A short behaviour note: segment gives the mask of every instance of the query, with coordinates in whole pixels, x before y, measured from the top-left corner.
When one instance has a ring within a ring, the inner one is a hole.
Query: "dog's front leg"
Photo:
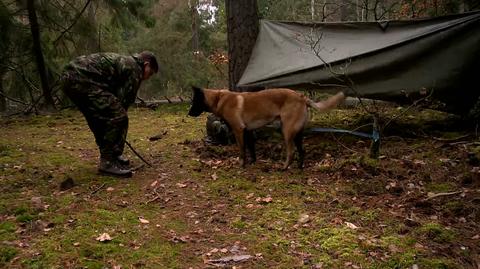
[[[250,153],[251,159],[251,163],[255,163],[256,161],[255,143],[255,139],[253,131],[245,129],[244,132],[244,142]]]
[[[245,145],[244,140],[244,128],[235,128],[233,130],[236,141],[240,151],[240,162],[242,167],[245,167],[246,163]]]

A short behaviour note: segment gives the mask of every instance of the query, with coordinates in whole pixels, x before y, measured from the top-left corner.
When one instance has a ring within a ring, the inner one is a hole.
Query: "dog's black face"
[[[208,111],[208,108],[205,102],[205,96],[202,89],[197,87],[192,87],[193,93],[193,95],[191,107],[188,114],[190,116],[196,117],[203,113]]]

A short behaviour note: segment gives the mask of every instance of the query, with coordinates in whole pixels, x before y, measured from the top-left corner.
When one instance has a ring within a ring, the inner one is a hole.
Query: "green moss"
[[[55,166],[69,166],[77,159],[62,153],[50,153],[48,158],[46,159],[44,159],[44,161],[46,165]]]
[[[363,210],[359,213],[361,213],[361,220],[365,222],[374,222],[379,218],[379,214],[380,210],[378,209],[366,209],[368,210]]]
[[[454,232],[445,228],[441,225],[437,223],[427,223],[418,229],[418,233],[424,236],[429,239],[439,243],[447,243],[452,242],[455,236]]]
[[[446,192],[450,192],[456,190],[456,188],[454,184],[452,183],[428,183],[426,187],[427,191],[437,193]]]
[[[92,260],[88,259],[81,259],[81,263],[83,268],[96,269],[101,269],[105,268],[105,263],[101,261]]]
[[[459,201],[448,201],[442,206],[443,210],[454,215],[460,214],[461,212],[466,211],[465,209],[465,205],[463,202]]]
[[[14,232],[16,228],[15,224],[11,222],[7,221],[2,221],[4,222],[0,222],[0,233],[7,232]]]
[[[454,233],[438,224],[416,228],[407,226],[389,213],[387,204],[376,206],[371,201],[384,201],[365,197],[384,194],[388,178],[397,178],[406,184],[404,163],[389,159],[409,155],[414,159],[428,159],[424,169],[415,170],[411,176],[423,181],[428,191],[439,192],[458,190],[457,182],[435,184],[440,167],[433,162],[443,153],[420,139],[405,141],[387,140],[384,145],[387,158],[380,161],[369,159],[366,154],[347,152],[328,136],[320,138],[310,137],[315,143],[306,142],[307,158],[304,171],[293,169],[281,171],[270,167],[285,156],[278,150],[271,152],[263,145],[259,145],[259,162],[242,170],[237,163],[230,167],[230,160],[221,163],[214,169],[195,160],[201,152],[207,150],[220,158],[239,155],[236,147],[204,146],[198,136],[204,134],[205,114],[198,118],[185,117],[188,104],[162,106],[156,111],[133,109],[129,111],[130,123],[129,139],[138,151],[155,164],[153,168],[146,167],[138,171],[132,179],[125,180],[97,175],[95,166],[98,154],[93,137],[81,114],[76,111],[65,111],[51,117],[42,116],[20,120],[4,129],[0,138],[0,212],[8,221],[0,222],[0,242],[18,240],[17,227],[38,217],[30,206],[31,196],[42,196],[42,201],[51,206],[41,213],[42,220],[54,223],[54,228],[47,233],[31,231],[28,251],[18,251],[13,267],[38,268],[60,268],[70,263],[80,268],[103,268],[114,263],[125,267],[164,268],[203,267],[203,254],[213,248],[228,247],[238,240],[248,254],[261,253],[264,258],[248,261],[244,268],[311,268],[310,264],[303,264],[304,253],[313,264],[322,263],[324,268],[345,268],[348,261],[362,268],[409,268],[416,263],[421,268],[455,268],[455,262],[476,254],[475,250],[470,248],[453,257],[439,253],[436,242],[423,249],[414,247],[417,241],[438,242],[448,246]],[[359,125],[371,122],[371,117],[357,111],[336,111],[328,114],[315,113],[316,125],[349,128],[348,124]],[[442,212],[455,214],[474,207],[468,200],[450,200],[442,204]],[[344,137],[340,139],[347,148],[368,152],[368,140],[361,145],[356,137]],[[58,192],[58,186],[67,175],[75,180],[75,188],[65,192]],[[391,126],[421,128],[420,117],[415,114],[414,125],[409,125],[407,120],[400,119]],[[314,165],[326,152],[332,155],[332,165],[325,168]],[[190,235],[192,240],[186,243],[172,243],[170,229],[180,236]],[[149,184],[156,180],[160,199],[147,204],[154,194]],[[104,244],[94,239],[103,232],[109,233],[113,240]],[[346,228],[343,221],[349,221],[361,227],[358,231]],[[150,142],[148,137],[168,131],[161,140]],[[448,176],[464,169],[461,164],[444,173]],[[386,197],[393,204],[405,198],[404,193],[397,197]],[[298,223],[301,213],[311,217],[307,223]],[[272,196],[273,202],[263,203],[255,198]],[[136,164],[141,163],[127,148],[126,152]],[[139,215],[149,220],[151,224],[140,224]],[[429,218],[424,214],[418,214],[420,224]],[[176,188],[178,182],[189,182],[185,188]],[[275,145],[278,141],[272,139],[260,142]],[[195,218],[189,218],[188,211],[199,213]],[[407,211],[414,202],[402,203]],[[103,184],[104,188],[92,195],[93,190]],[[210,179],[213,172],[219,177],[215,180]],[[54,132],[53,128],[62,128],[62,132]],[[41,253],[32,258],[29,253]],[[348,170],[353,166],[358,167],[356,171]],[[214,218],[223,220],[209,222]],[[105,190],[111,186],[113,191]]]
[[[404,268],[411,268],[414,264],[418,264],[416,257],[416,254],[413,252],[406,252],[402,253],[399,253],[395,254],[388,259],[389,260],[377,266],[374,266],[374,268],[382,269],[389,268],[395,269]],[[426,268],[431,268],[429,267],[424,267]]]
[[[246,228],[248,224],[244,221],[240,220],[242,219],[237,219],[235,220],[231,223],[231,225],[232,227],[238,229],[242,229]]]
[[[13,223],[9,221],[2,221],[4,222],[0,222],[0,241],[7,241],[12,240],[16,238],[15,232],[16,228],[16,225]]]
[[[0,248],[0,265],[4,265],[10,261],[16,256],[18,252],[15,248],[7,246],[3,246],[1,247]]]
[[[348,257],[353,255],[355,250],[359,247],[357,241],[356,236],[351,229],[345,228],[323,228],[319,230],[314,232],[309,235],[310,240],[319,244],[322,249],[328,253],[332,254],[334,253],[342,257]]]
[[[16,220],[19,222],[26,223],[31,221],[35,218],[32,215],[28,214],[23,214],[18,216],[17,215]]]
[[[445,258],[420,258],[417,263],[418,264],[420,268],[443,269],[455,269],[453,268],[459,269],[464,267],[457,264],[456,264],[452,261]]]
[[[0,157],[8,156],[10,151],[9,147],[6,145],[0,144]]]
[[[180,233],[186,231],[188,227],[186,223],[184,221],[178,220],[170,220],[164,223],[163,222],[164,229],[168,230],[172,230]]]
[[[49,267],[41,260],[37,257],[34,258],[21,260],[23,261],[21,262],[24,268],[35,269],[41,269]]]

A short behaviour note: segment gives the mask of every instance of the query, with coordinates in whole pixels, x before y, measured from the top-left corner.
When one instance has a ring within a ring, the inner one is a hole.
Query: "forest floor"
[[[235,145],[223,146],[210,145],[204,142],[206,114],[199,118],[187,117],[188,104],[162,105],[155,111],[144,109],[131,109],[128,141],[154,166],[139,168],[130,180],[98,175],[96,169],[98,154],[93,137],[79,111],[67,110],[56,114],[28,117],[0,118],[0,267],[13,268],[365,268],[480,268],[480,144],[475,133],[459,125],[457,117],[428,110],[410,112],[390,124],[384,132],[379,160],[368,158],[370,140],[341,134],[324,134],[310,135],[305,138],[306,160],[305,169],[300,170],[294,165],[286,171],[279,170],[284,157],[280,135],[257,142],[257,163],[244,169],[239,166],[237,149]],[[359,110],[352,109],[314,115],[310,126],[346,128],[351,129],[370,122],[370,118]],[[125,150],[135,166],[142,164],[130,150]],[[401,111],[397,108],[386,109],[386,118]],[[149,138],[161,134],[161,139],[152,142]]]

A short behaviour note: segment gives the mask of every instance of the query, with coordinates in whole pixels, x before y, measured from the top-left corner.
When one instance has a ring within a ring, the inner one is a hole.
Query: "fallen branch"
[[[157,200],[161,198],[160,196],[158,196],[154,197],[154,198],[150,200],[145,202],[145,204],[148,204]]]
[[[432,137],[432,139],[443,142],[451,143],[460,141],[470,136],[470,134],[468,134],[454,138],[448,138],[450,139],[442,138]]]
[[[426,194],[429,196],[425,199],[424,199],[425,201],[430,200],[434,198],[446,196],[449,196],[459,194],[463,192],[464,191],[456,191],[454,192],[439,193],[433,194]]]
[[[461,145],[469,146],[470,145],[480,145],[480,142],[464,141],[459,141],[457,142],[449,143],[450,146]]]
[[[145,202],[145,204],[148,204],[157,200],[161,198],[157,191],[157,188],[156,188],[153,190],[156,196],[152,199],[148,200],[150,201]]]
[[[102,185],[93,191],[92,190],[91,195],[95,194],[96,193],[103,188],[106,184],[107,183],[103,183]]]
[[[452,144],[456,142],[463,142],[460,140],[462,140],[469,137],[471,135],[469,134],[464,135],[454,138],[442,138],[430,136],[426,134],[422,131],[422,134],[418,134],[414,132],[411,132],[415,135],[420,137],[434,140],[447,143],[451,143]]]
[[[254,256],[248,255],[235,255],[233,256],[229,256],[218,259],[216,259],[206,260],[205,263],[211,265],[219,267],[223,267],[231,263],[236,263],[245,261],[252,258]]]
[[[146,206],[147,205],[150,203],[154,202],[159,199],[162,198],[160,195],[157,191],[158,188],[154,188],[156,189],[153,189],[154,194],[155,192],[155,197],[154,197],[151,199],[145,202]]]

